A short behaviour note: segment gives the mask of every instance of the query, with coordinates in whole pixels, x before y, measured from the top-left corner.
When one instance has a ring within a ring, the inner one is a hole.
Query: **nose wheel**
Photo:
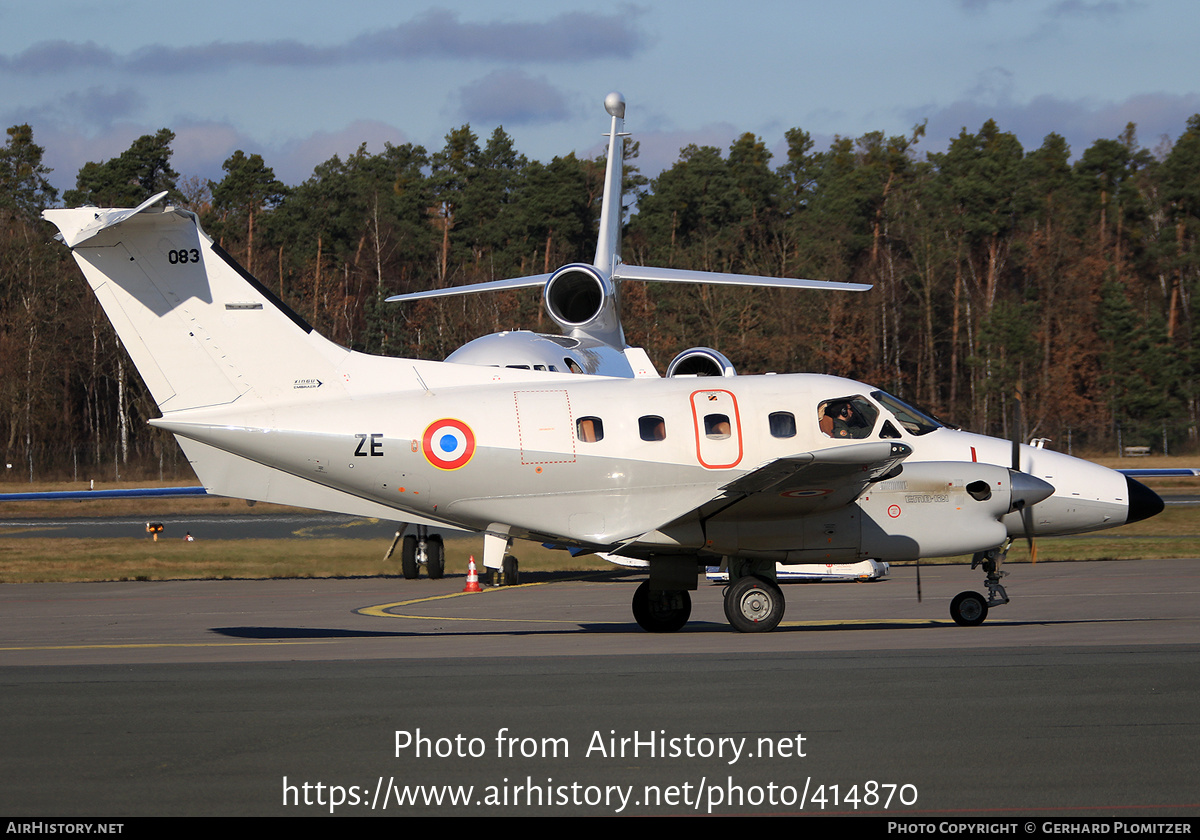
[[[981,594],[971,591],[964,591],[953,598],[950,605],[950,614],[954,621],[961,626],[978,626],[986,620],[989,610],[988,605]]]
[[[972,559],[972,570],[981,566],[986,573],[985,584],[988,590],[988,598],[974,591],[965,591],[955,596],[950,605],[950,614],[953,620],[961,626],[978,626],[986,620],[990,608],[1010,603],[1001,579],[1009,573],[999,570],[1012,541],[1000,547],[986,552],[976,553]]]

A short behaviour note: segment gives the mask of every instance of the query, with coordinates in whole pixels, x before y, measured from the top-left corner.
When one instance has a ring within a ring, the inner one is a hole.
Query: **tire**
[[[658,633],[675,632],[681,629],[690,618],[691,608],[690,594],[685,590],[662,590],[651,592],[649,580],[642,582],[635,592],[632,604],[634,619],[647,632]]]
[[[438,580],[443,578],[445,569],[445,550],[442,535],[432,535],[427,538],[426,545],[426,570],[428,577],[432,580]]]
[[[519,584],[519,564],[517,559],[512,555],[507,554],[503,556],[502,565],[503,585],[510,586],[514,586]]]
[[[979,626],[986,620],[988,613],[988,605],[982,595],[973,591],[965,591],[955,596],[950,605],[950,614],[954,621],[961,626]]]
[[[724,598],[724,608],[727,619],[733,628],[741,632],[768,632],[776,628],[782,619],[785,608],[785,600],[781,590],[775,583],[757,576],[747,576],[738,579],[726,590]]]
[[[416,558],[417,544],[417,539],[415,535],[407,535],[402,539],[401,562],[402,573],[404,578],[410,580],[418,578],[419,574],[419,565]]]

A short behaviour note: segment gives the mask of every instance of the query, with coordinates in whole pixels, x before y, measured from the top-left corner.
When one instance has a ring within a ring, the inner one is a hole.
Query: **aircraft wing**
[[[387,298],[385,302],[398,302],[440,297],[454,296],[492,291],[504,291],[513,289],[544,286],[552,275],[548,274],[536,275],[450,287],[392,296]]]
[[[695,528],[697,517],[702,522],[770,520],[787,521],[811,514],[845,507],[858,498],[870,484],[890,474],[913,451],[908,445],[897,442],[872,442],[831,447],[772,460],[722,486],[710,500],[670,520],[655,530],[628,540],[607,553],[639,559],[649,546],[662,544],[663,538]]]
[[[792,498],[803,498],[823,489],[841,496],[847,490],[854,490],[854,498],[873,480],[891,471],[912,452],[911,447],[901,443],[874,442],[830,448],[778,459],[767,463],[721,487],[726,497],[748,497],[761,494],[781,495]]]

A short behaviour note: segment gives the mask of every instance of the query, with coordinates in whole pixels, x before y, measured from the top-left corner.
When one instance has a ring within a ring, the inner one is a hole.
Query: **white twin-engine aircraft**
[[[152,198],[135,209],[55,209],[45,213],[77,260],[163,415],[150,423],[173,432],[209,493],[484,533],[486,567],[503,570],[511,561],[504,552],[515,537],[647,564],[648,578],[633,594],[633,616],[648,631],[674,631],[686,624],[700,569],[721,562],[729,571],[724,612],[738,631],[770,631],[784,615],[784,597],[776,582],[776,563],[847,563],[972,554],[985,571],[988,596],[966,591],[954,599],[950,613],[959,624],[980,624],[991,607],[1008,602],[999,567],[1013,538],[1092,531],[1142,519],[1163,508],[1156,494],[1117,472],[1054,452],[950,429],[887,393],[851,379],[809,374],[737,376],[723,355],[703,348],[683,353],[660,379],[643,351],[626,346],[617,311],[618,280],[709,282],[852,290],[862,286],[626,266],[620,259],[623,98],[611,93],[604,104],[612,118],[599,242],[595,263],[567,265],[549,275],[483,285],[488,289],[543,285],[547,309],[565,331],[562,337],[509,332],[470,343],[443,362],[364,355],[330,343],[258,283],[202,231],[195,215]],[[421,542],[440,576],[445,551],[435,536]]]

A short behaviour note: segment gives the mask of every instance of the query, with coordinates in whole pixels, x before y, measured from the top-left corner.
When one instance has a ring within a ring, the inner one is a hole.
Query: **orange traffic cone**
[[[469,559],[468,571],[465,586],[463,592],[481,592],[483,591],[480,585],[474,558],[472,554]]]

